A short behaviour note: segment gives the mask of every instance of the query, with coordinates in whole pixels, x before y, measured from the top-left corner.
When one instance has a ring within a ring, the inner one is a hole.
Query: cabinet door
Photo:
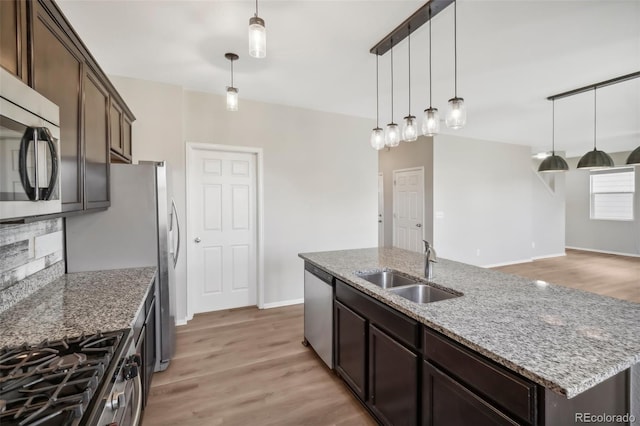
[[[519,424],[511,419],[474,393],[427,361],[423,361],[423,365],[422,404],[423,409],[422,424],[426,426],[465,426],[469,425],[480,426],[511,425]]]
[[[34,1],[29,4],[34,7],[33,36],[33,88],[59,106],[60,120],[61,182],[62,210],[66,211],[83,210],[83,185],[82,156],[80,131],[81,103],[81,85],[83,69],[83,58],[63,32],[39,2]]]
[[[108,133],[109,93],[93,72],[87,66],[83,83],[83,135],[85,150],[85,209],[109,207],[109,148]]]
[[[406,348],[373,325],[369,325],[369,405],[371,409],[381,422],[386,425],[416,425],[418,416],[418,355]]]
[[[156,330],[156,305],[154,300],[148,313],[145,326],[145,338],[143,354],[143,391],[143,406],[145,408],[150,388],[151,380],[155,368],[156,358],[155,344],[156,340],[155,336]]]
[[[112,99],[110,105],[110,147],[112,151],[122,154],[123,152],[122,117],[122,110]]]
[[[0,5],[0,65],[8,71],[15,75],[26,83],[28,83],[27,49],[27,9],[26,0],[1,0]]]
[[[132,155],[132,121],[124,114],[122,123],[123,131],[123,156],[131,163]]]
[[[366,356],[367,342],[367,324],[365,319],[351,310],[336,300],[334,307],[335,313],[335,367],[337,372],[363,401],[366,399],[366,374],[367,360]]]

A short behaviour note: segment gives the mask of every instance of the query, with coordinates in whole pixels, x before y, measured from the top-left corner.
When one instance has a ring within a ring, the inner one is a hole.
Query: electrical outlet
[[[476,256],[480,256],[480,250],[479,247],[476,251]]]

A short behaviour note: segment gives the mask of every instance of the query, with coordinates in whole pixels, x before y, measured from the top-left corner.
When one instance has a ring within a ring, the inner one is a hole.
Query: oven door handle
[[[134,390],[136,401],[134,420],[132,423],[132,426],[138,426],[140,422],[141,418],[142,407],[143,401],[143,393],[142,388],[141,375],[138,373],[134,379]]]

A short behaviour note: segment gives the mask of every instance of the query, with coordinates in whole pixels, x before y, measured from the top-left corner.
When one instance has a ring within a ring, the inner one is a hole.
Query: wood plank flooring
[[[640,303],[640,258],[636,257],[614,255],[567,249],[566,256],[537,260],[532,262],[493,268],[496,270],[569,287],[584,290],[603,295]]]
[[[177,353],[166,372],[154,374],[148,405],[143,418],[143,426],[182,425],[332,425],[344,426],[374,425],[375,423],[340,381],[311,350],[301,345],[303,334],[303,304],[275,309],[259,310],[255,307],[221,311],[197,315],[188,325],[177,328]],[[640,303],[640,258],[625,257],[571,250],[567,250],[567,256],[496,268],[502,271]]]

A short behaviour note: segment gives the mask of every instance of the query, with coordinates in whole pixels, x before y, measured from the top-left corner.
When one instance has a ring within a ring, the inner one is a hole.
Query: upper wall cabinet
[[[109,165],[111,161],[131,163],[131,124],[135,119],[132,113],[55,3],[49,0],[0,0],[1,24],[0,65],[24,81],[60,107],[61,187],[63,211],[69,212],[109,207]]]
[[[27,43],[27,4],[26,0],[1,0],[0,5],[0,66],[1,66],[27,83],[29,82]]]

